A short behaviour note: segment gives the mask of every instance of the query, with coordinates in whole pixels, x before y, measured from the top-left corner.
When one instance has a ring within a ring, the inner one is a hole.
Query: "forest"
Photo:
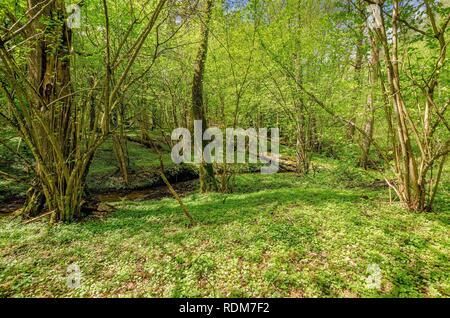
[[[450,64],[450,0],[7,0],[0,0],[0,298],[33,297],[300,298],[450,297],[450,162]]]

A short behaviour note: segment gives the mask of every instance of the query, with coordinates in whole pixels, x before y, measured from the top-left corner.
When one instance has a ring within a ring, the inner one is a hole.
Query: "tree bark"
[[[363,169],[368,169],[370,149],[371,147],[373,135],[375,118],[375,112],[376,86],[378,81],[379,67],[379,51],[375,37],[371,34],[369,34],[369,39],[371,47],[371,55],[369,69],[369,81],[370,91],[368,95],[367,101],[366,116],[366,120],[364,128],[365,134],[363,137],[362,146],[362,152],[359,164]]]
[[[54,163],[58,161],[53,150],[49,134],[54,134],[57,139],[61,156],[68,164],[68,170],[73,169],[73,155],[77,145],[73,123],[75,119],[72,110],[72,91],[70,71],[70,54],[72,38],[72,32],[67,26],[65,20],[65,8],[64,1],[55,1],[45,8],[42,15],[48,20],[53,22],[46,26],[42,19],[34,19],[26,33],[28,37],[34,36],[41,30],[45,30],[44,36],[40,37],[32,49],[28,59],[28,77],[30,82],[37,91],[33,99],[32,107],[41,113],[42,119],[47,125],[35,125],[36,133],[36,142],[42,161],[48,163]],[[25,215],[35,216],[42,212],[44,205],[39,203],[45,195],[47,209],[53,209],[56,203],[53,191],[42,187],[51,188],[50,183],[64,192],[67,187],[67,181],[57,176],[51,181],[43,174],[41,162],[37,161],[35,170],[37,178],[34,189],[30,189],[23,211]],[[29,0],[29,15],[30,19],[42,9],[45,3],[39,0]]]
[[[208,127],[205,109],[203,91],[203,82],[208,49],[208,44],[213,3],[213,0],[205,0],[205,19],[201,23],[201,42],[198,49],[196,61],[194,65],[194,75],[192,89],[192,111],[194,120],[202,121],[202,136],[205,130],[206,131]],[[202,162],[200,166],[200,188],[201,192],[216,191],[218,190],[217,181],[215,177],[214,169],[212,164],[203,162],[203,153],[202,156]],[[205,145],[203,143],[202,148],[202,154]]]
[[[352,141],[354,140],[355,132],[356,113],[359,105],[359,100],[358,98],[361,92],[360,89],[362,81],[361,77],[363,62],[363,56],[364,58],[363,52],[364,38],[362,35],[364,29],[365,28],[361,27],[361,33],[360,31],[361,36],[358,40],[356,47],[356,54],[354,63],[355,77],[356,87],[354,91],[355,95],[353,99],[353,104],[351,108],[351,112],[352,112],[350,121],[354,124],[349,124],[347,128],[347,138]]]

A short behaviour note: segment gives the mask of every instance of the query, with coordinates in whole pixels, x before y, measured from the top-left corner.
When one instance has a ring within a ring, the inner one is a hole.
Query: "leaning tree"
[[[72,32],[68,26],[66,8],[63,0],[29,0],[24,19],[16,18],[12,12],[7,11],[9,26],[0,30],[1,90],[7,102],[6,109],[1,109],[2,115],[16,129],[31,151],[35,162],[35,182],[29,193],[23,212],[29,214],[37,214],[42,212],[44,208],[51,212],[53,221],[69,221],[80,215],[85,199],[86,176],[96,151],[111,134],[111,116],[117,109],[122,88],[147,38],[154,28],[167,0],[161,0],[154,4],[146,22],[138,31],[138,37],[133,40],[126,36],[121,41],[131,41],[129,50],[122,53],[119,49],[113,53],[110,37],[110,26],[107,0],[103,0],[104,50],[103,72],[93,80],[87,78],[85,82],[91,82],[87,99],[96,91],[100,91],[101,103],[92,111],[84,100],[86,89],[75,90],[71,76],[72,44]],[[134,22],[131,27],[137,27]]]

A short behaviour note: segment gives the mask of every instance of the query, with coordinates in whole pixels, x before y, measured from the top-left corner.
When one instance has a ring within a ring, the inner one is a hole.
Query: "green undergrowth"
[[[396,202],[390,202],[387,188],[371,186],[378,176],[360,178],[358,170],[342,175],[332,162],[323,161],[315,175],[300,177],[290,174],[267,175],[251,174],[237,176],[237,187],[234,194],[192,194],[183,200],[199,224],[194,228],[190,228],[177,203],[171,199],[141,202],[122,202],[117,204],[118,210],[105,219],[91,219],[83,222],[48,228],[44,222],[25,225],[9,218],[0,218],[0,297],[46,296],[61,297],[352,297],[450,297],[449,270],[450,241],[448,236],[450,209],[447,188],[439,195],[434,213],[412,213],[405,210]],[[77,290],[67,287],[67,266],[74,263],[81,268],[81,286]],[[374,264],[380,268],[380,288],[369,288],[366,281]],[[344,177],[351,181],[346,185],[341,184]]]

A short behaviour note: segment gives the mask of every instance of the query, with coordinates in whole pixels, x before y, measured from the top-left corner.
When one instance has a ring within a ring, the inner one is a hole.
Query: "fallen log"
[[[153,146],[152,141],[143,140],[143,139],[135,137],[129,136],[125,136],[125,139],[131,142],[139,144],[153,150],[155,146],[156,147],[160,150],[164,150],[165,146],[162,142],[154,140],[153,142],[154,144]]]
[[[274,162],[278,164],[281,172],[296,172],[297,170],[297,163],[295,159],[288,157],[281,157],[281,155],[277,155],[270,153],[260,153],[259,156],[260,160],[268,163],[270,162]]]

